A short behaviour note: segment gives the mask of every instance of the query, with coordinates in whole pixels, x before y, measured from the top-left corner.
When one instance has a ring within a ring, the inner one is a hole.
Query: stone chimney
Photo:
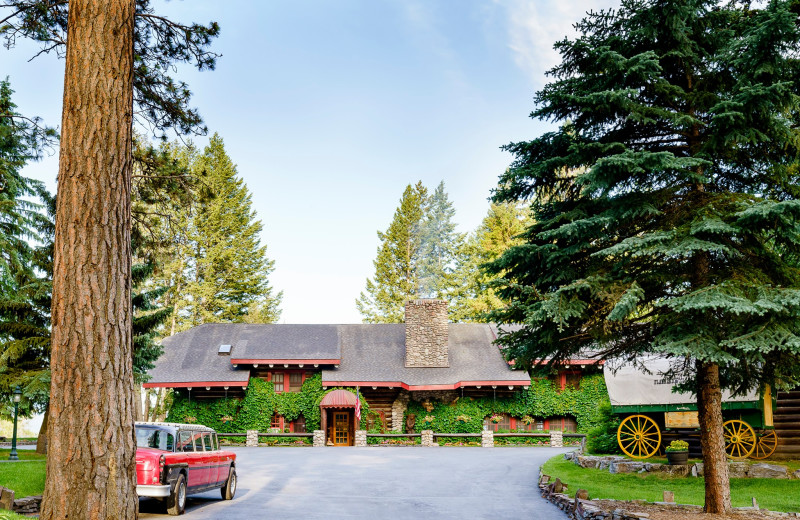
[[[434,299],[407,300],[405,310],[406,345],[405,367],[449,367],[448,346],[448,306],[447,301]]]

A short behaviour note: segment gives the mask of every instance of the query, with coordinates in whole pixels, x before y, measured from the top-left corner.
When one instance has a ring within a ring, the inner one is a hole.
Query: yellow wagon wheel
[[[750,457],[756,459],[765,459],[773,454],[777,446],[778,438],[774,430],[763,430],[758,433],[756,445],[754,450]]]
[[[729,458],[740,460],[749,457],[755,449],[757,442],[756,436],[754,431],[746,422],[739,420],[730,420],[723,423],[723,428],[725,443],[725,450]]]
[[[632,415],[623,420],[618,429],[617,435],[618,443],[623,452],[630,457],[640,459],[651,457],[657,453],[661,443],[661,434],[658,426],[655,421],[648,417],[643,415]]]

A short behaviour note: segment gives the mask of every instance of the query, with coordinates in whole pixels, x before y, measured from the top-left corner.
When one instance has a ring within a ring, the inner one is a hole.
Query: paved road
[[[217,490],[189,497],[185,520],[228,520],[270,518],[337,519],[518,519],[565,520],[564,514],[539,496],[536,484],[539,466],[550,457],[569,450],[550,448],[497,448],[346,447],[337,448],[235,448],[239,481],[236,497],[231,501],[222,501]],[[142,498],[140,518],[167,518],[157,501]]]

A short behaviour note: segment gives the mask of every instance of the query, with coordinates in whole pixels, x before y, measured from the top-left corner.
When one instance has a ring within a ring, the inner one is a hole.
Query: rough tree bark
[[[54,254],[50,415],[48,429],[49,450],[42,519],[131,519],[137,516],[138,501],[135,490],[134,402],[133,397],[130,213],[133,71],[134,0],[70,0],[68,24]]]
[[[47,454],[47,431],[49,415],[49,404],[44,412],[43,419],[38,436],[37,435],[36,453],[43,454]]]
[[[708,363],[697,361],[698,409],[698,414],[703,461],[705,488],[705,503],[704,512],[709,513],[724,513],[731,510],[731,501],[727,459],[725,450],[723,430],[723,419],[721,409],[721,391],[719,375],[719,366],[714,363]]]

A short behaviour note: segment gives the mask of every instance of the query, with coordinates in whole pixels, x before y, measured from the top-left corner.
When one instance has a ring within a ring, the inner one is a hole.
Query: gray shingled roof
[[[519,381],[528,379],[525,372],[511,370],[493,342],[497,332],[493,326],[482,324],[449,324],[449,368],[405,368],[405,324],[307,325],[279,324],[263,325],[235,324],[205,324],[163,339],[164,353],[150,372],[150,383],[175,383],[232,381],[247,382],[250,373],[246,366],[233,367],[231,359],[341,359],[340,368],[322,371],[323,381],[334,382],[339,381],[400,382],[412,386],[446,384],[450,385],[463,381]],[[232,344],[230,356],[220,356],[217,351],[222,344]]]
[[[339,369],[322,370],[323,382],[351,381],[380,382],[400,382],[411,386],[428,385],[450,385],[463,381],[507,381],[511,382],[530,381],[526,372],[510,370],[498,348],[492,343],[495,339],[495,331],[492,326],[484,324],[449,324],[449,368],[405,368],[405,324],[372,324],[368,325],[341,325],[340,330],[342,360]]]
[[[249,369],[235,369],[230,362],[232,358],[266,359],[339,359],[340,355],[337,325],[293,325],[205,324],[163,339],[164,352],[150,372],[150,383],[173,383],[203,381],[248,381]],[[221,344],[232,345],[230,356],[219,356],[218,351]]]

